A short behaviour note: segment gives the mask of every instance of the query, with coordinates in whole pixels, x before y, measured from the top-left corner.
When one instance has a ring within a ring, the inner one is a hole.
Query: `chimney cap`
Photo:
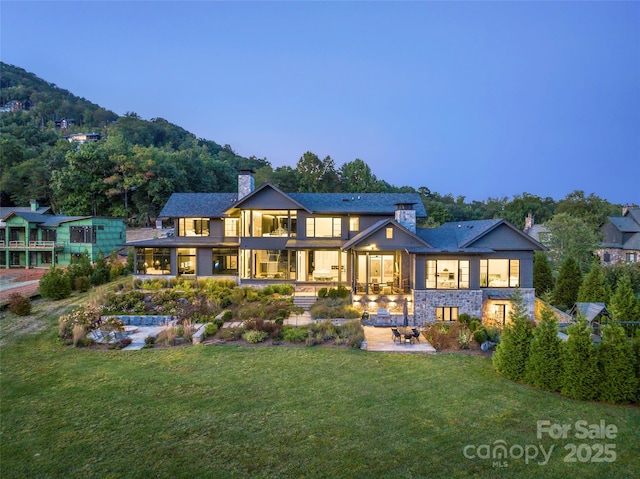
[[[256,172],[251,168],[240,168],[238,171],[239,174],[253,174]]]

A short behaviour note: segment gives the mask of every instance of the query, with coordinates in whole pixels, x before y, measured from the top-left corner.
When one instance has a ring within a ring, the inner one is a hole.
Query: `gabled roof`
[[[622,217],[608,217],[608,220],[619,230],[624,233],[633,233],[640,232],[640,224],[635,221],[631,216],[626,216]]]
[[[0,219],[4,219],[10,214],[14,212],[27,213],[46,214],[50,212],[51,208],[49,207],[40,207],[35,211],[32,210],[30,206],[25,207],[0,207]]]
[[[18,217],[30,223],[35,223],[41,226],[58,226],[62,223],[93,218],[90,216],[75,216],[59,215],[41,214],[33,212],[12,212],[4,219],[7,220],[13,217]]]
[[[306,210],[310,213],[311,211],[301,204],[290,194],[285,193],[275,186],[269,183],[265,183],[255,190],[249,194],[245,196],[234,204],[227,210],[228,212],[233,209],[239,209],[245,203],[249,201],[255,197],[263,193],[266,189],[271,189],[283,198],[292,203],[292,207],[293,206],[300,209]]]
[[[633,218],[633,219],[636,223],[640,225],[640,207],[634,207],[636,206],[632,207],[629,207],[624,216]]]
[[[362,242],[376,232],[389,225],[395,226],[406,234],[411,236],[417,240],[421,244],[425,247],[432,247],[418,236],[398,223],[393,219],[389,218],[378,221],[369,227],[359,233],[345,243],[341,249],[345,251]]]
[[[382,214],[386,215],[395,213],[398,204],[413,204],[417,217],[421,218],[428,217],[418,193],[289,193],[288,195],[302,205],[311,212],[328,214],[333,213],[345,214],[349,213],[356,214]]]
[[[476,242],[498,228],[503,226],[508,228],[531,244],[536,249],[544,250],[547,249],[543,245],[526,235],[504,219],[493,219],[489,220],[483,220],[452,222],[448,222],[437,228],[430,229],[426,228],[418,229],[416,234],[434,247],[430,249],[412,249],[408,252],[419,253],[433,253],[437,252],[462,253],[486,253],[495,251],[489,245],[481,246],[473,246]]]
[[[574,316],[578,313],[585,318],[588,323],[592,322],[597,316],[601,315],[611,317],[610,313],[606,308],[604,303],[600,303],[596,302],[592,303],[586,302],[577,302],[572,310],[572,315]]]
[[[207,218],[223,216],[225,211],[229,209],[237,200],[237,193],[173,193],[161,211],[158,216],[167,218],[176,217],[202,217]]]

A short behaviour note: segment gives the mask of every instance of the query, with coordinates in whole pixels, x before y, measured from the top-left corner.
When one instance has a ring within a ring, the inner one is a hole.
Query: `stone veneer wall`
[[[504,301],[508,301],[514,289],[483,289],[481,290],[420,290],[414,291],[414,310],[415,324],[419,325],[436,322],[436,307],[459,307],[458,314],[466,313],[473,317],[484,318],[491,314],[487,309],[493,301],[490,297],[499,296]],[[524,288],[520,290],[530,319],[534,320],[535,292],[534,288]]]
[[[483,309],[482,318],[493,318],[493,314],[491,310],[491,306],[496,303],[501,303],[510,302],[510,297],[513,293],[514,289],[505,288],[499,289],[496,288],[492,289],[483,289]],[[520,291],[527,310],[527,315],[530,320],[534,322],[535,314],[535,289],[531,288],[521,288]],[[507,312],[507,321],[509,319],[511,308],[509,308]]]
[[[475,317],[481,317],[482,313],[483,298],[483,294],[482,290],[418,290],[414,292],[414,318],[417,325],[436,322],[436,307],[458,307],[459,314],[466,313]]]
[[[640,250],[625,250],[618,248],[608,248],[606,249],[597,250],[596,253],[600,258],[601,262],[604,266],[614,264],[621,262],[626,262],[626,253],[636,253],[636,261],[640,261]],[[608,263],[604,261],[604,256],[607,252],[610,255]]]

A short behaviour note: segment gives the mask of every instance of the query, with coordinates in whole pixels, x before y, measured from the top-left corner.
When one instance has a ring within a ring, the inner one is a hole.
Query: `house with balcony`
[[[504,323],[508,317],[511,294],[519,287],[533,315],[533,253],[543,246],[503,219],[448,223],[436,229],[417,228],[417,222],[428,215],[417,193],[285,193],[269,183],[255,189],[252,171],[241,171],[238,180],[238,193],[174,193],[159,215],[173,222],[176,236],[127,243],[136,250],[136,274],[142,277],[222,278],[236,280],[239,284],[260,286],[280,282],[293,283],[297,294],[313,292],[322,287],[345,286],[351,290],[354,305],[362,310],[375,311],[380,308],[402,310],[405,299],[416,324],[434,321],[454,321],[463,313]]]
[[[124,222],[120,219],[85,216],[71,216],[51,214],[50,209],[41,207],[33,199],[30,207],[0,208],[1,219],[0,224],[0,267],[9,268],[25,268],[63,266],[69,265],[73,257],[87,252],[91,261],[95,261],[99,250],[107,257],[112,251],[119,249],[121,244],[126,238]]]

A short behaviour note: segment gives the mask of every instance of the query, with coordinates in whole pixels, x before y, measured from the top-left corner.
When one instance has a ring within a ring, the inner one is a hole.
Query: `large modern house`
[[[136,250],[137,275],[144,277],[231,278],[243,285],[262,285],[280,282],[294,283],[297,295],[312,292],[322,287],[343,285],[351,289],[354,304],[364,310],[375,311],[381,308],[401,311],[406,300],[416,324],[439,320],[454,321],[462,313],[503,324],[508,317],[511,296],[515,288],[520,288],[529,310],[533,315],[533,251],[546,248],[503,219],[448,223],[436,229],[417,228],[417,221],[427,215],[419,195],[414,193],[285,193],[271,184],[265,184],[255,190],[252,171],[241,171],[238,178],[238,193],[174,193],[158,216],[172,220],[175,228],[175,236],[127,243]]]
[[[604,237],[601,246],[597,253],[600,257],[603,264],[613,264],[621,262],[636,262],[640,261],[640,207],[633,205],[624,205],[622,212],[622,216],[614,217],[608,217],[607,222],[600,227],[600,231]]]
[[[86,216],[53,215],[48,207],[40,207],[36,201],[32,199],[30,207],[0,207],[0,267],[11,268],[24,268],[60,266],[69,265],[73,257],[87,252],[92,262],[100,250],[107,257],[113,250],[117,250],[126,237],[125,225],[121,219]]]

